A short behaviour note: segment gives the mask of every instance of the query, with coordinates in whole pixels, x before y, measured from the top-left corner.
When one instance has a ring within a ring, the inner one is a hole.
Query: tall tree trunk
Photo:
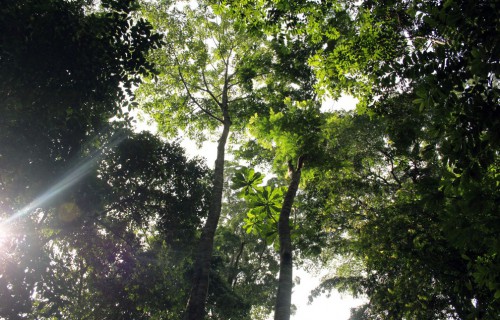
[[[208,291],[210,267],[213,248],[214,237],[221,212],[221,206],[223,190],[224,176],[224,169],[225,147],[228,137],[231,123],[228,117],[224,119],[223,130],[217,146],[217,157],[215,163],[212,192],[207,220],[202,232],[194,265],[194,271],[191,290],[189,299],[185,314],[184,319],[189,320],[201,320],[205,318],[205,304]]]
[[[291,304],[291,300],[293,281],[293,261],[290,228],[289,220],[294,200],[300,183],[301,171],[303,164],[303,156],[301,156],[298,161],[297,168],[293,168],[293,165],[289,164],[289,170],[291,174],[291,179],[282,207],[278,223],[278,227],[280,248],[280,270],[277,296],[275,308],[274,320],[290,320]]]

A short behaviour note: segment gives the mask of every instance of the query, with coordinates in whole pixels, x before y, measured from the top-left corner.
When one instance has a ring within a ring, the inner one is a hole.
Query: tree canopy
[[[351,319],[497,319],[500,315],[500,213],[499,4],[495,1],[448,0],[362,1],[340,0],[310,1],[225,1],[7,0],[0,9],[0,265],[0,319],[267,319],[273,312],[275,319],[290,319],[294,267],[302,263],[314,263],[330,272],[311,294],[310,300],[333,289],[364,297],[367,303],[351,311]],[[209,140],[217,142],[215,167],[211,168],[200,158],[188,158],[179,142],[186,136],[201,144]],[[158,128],[158,135],[133,132],[132,108],[146,112]],[[347,95],[358,99],[355,111],[327,109],[325,101]]]

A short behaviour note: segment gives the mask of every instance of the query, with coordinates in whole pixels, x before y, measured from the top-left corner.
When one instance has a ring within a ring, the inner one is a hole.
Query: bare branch
[[[217,104],[217,105],[221,106],[221,104],[218,100],[217,98],[209,88],[206,78],[205,74],[205,70],[203,68],[201,72],[202,73],[202,77],[204,85],[206,89],[207,90],[199,88],[202,90],[208,93],[211,97]]]
[[[387,152],[383,150],[379,150],[383,155],[387,157],[387,158],[390,162],[391,168],[390,172],[392,176],[399,186],[401,187],[402,183],[401,181],[397,176],[394,171],[395,168],[394,167],[393,157]]]
[[[192,95],[190,90],[188,84],[183,75],[179,64],[176,57],[176,60],[178,68],[178,72],[181,82],[182,82],[187,94],[192,102],[196,104],[196,106],[206,114],[216,120],[224,124],[223,120],[215,115],[207,109],[203,107],[193,95]]]
[[[447,43],[446,41],[435,38],[430,37],[430,38],[425,37],[421,36],[415,36],[413,37],[408,37],[407,39],[413,40],[414,39],[419,39],[429,41],[433,44],[444,45],[448,44]]]

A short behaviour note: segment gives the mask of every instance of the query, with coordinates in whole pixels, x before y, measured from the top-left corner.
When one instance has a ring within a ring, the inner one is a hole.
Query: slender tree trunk
[[[221,212],[221,206],[223,189],[224,175],[224,169],[225,147],[228,137],[231,123],[229,118],[225,118],[222,133],[218,143],[213,180],[213,186],[208,215],[204,228],[203,228],[194,265],[194,272],[190,295],[184,319],[189,320],[203,320],[205,317],[205,304],[208,291],[210,267],[213,248],[214,237]]]
[[[293,281],[293,262],[290,226],[289,220],[294,200],[299,186],[303,161],[302,155],[299,159],[296,170],[290,163],[288,168],[291,172],[291,179],[282,207],[278,223],[278,227],[280,248],[280,268],[278,290],[275,308],[274,320],[290,320],[291,304],[291,300]]]
[[[241,242],[237,255],[232,260],[230,265],[230,269],[227,281],[231,286],[233,289],[235,285],[237,280],[238,271],[238,267],[240,259],[243,253],[246,242]]]

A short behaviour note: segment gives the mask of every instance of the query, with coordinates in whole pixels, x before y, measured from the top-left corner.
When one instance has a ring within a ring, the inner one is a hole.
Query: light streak
[[[41,207],[69,188],[73,186],[88,174],[89,174],[94,166],[97,165],[98,161],[102,159],[105,151],[113,148],[120,144],[125,139],[125,135],[119,135],[113,138],[112,138],[110,142],[81,161],[71,169],[56,183],[45,192],[36,198],[30,203],[0,223],[0,229],[18,219],[28,214],[34,210]]]

